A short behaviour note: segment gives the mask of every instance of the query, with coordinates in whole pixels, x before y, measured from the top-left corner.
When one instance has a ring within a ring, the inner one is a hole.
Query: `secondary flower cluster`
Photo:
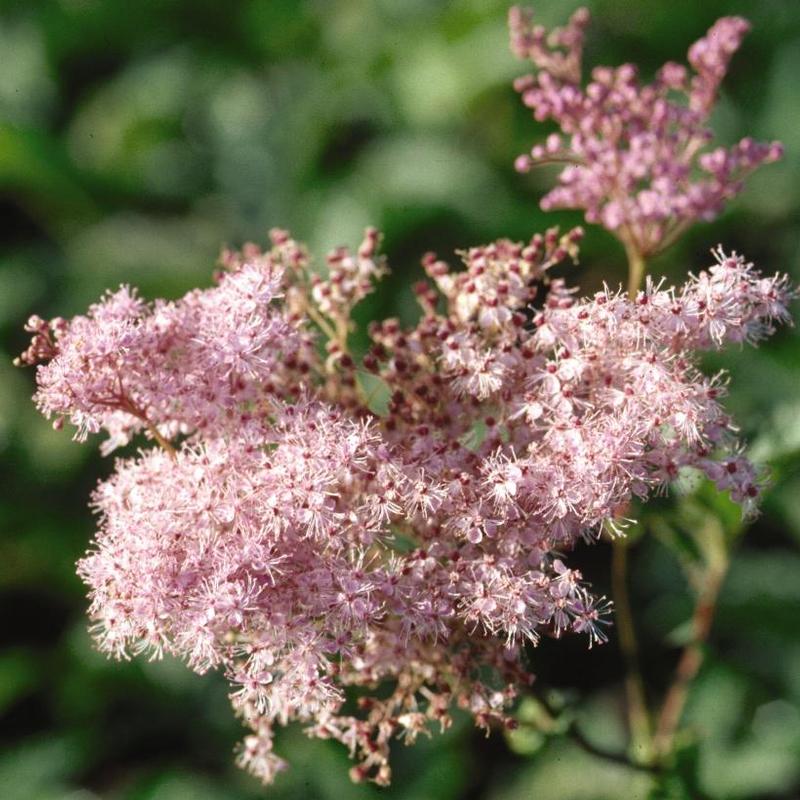
[[[524,643],[574,630],[602,642],[606,601],[594,598],[562,558],[578,540],[611,527],[630,501],[666,486],[684,465],[699,468],[746,505],[759,493],[753,469],[738,452],[728,417],[717,402],[723,387],[694,368],[692,352],[728,341],[756,341],[785,317],[789,291],[784,278],[761,278],[741,257],[718,255],[718,263],[677,291],[649,285],[633,302],[609,290],[580,301],[546,271],[577,252],[579,229],[561,236],[553,229],[523,245],[504,240],[463,253],[466,269],[457,272],[431,254],[423,262],[432,280],[416,287],[423,313],[417,326],[404,331],[395,319],[373,325],[363,370],[346,350],[350,308],[386,268],[375,252],[378,234],[370,230],[358,253],[334,252],[328,281],[313,277],[304,249],[278,230],[271,252],[226,253],[216,287],[148,305],[124,288],[69,322],[32,320],[33,343],[21,360],[39,365],[37,403],[44,413],[73,421],[79,438],[104,429],[109,450],[140,430],[161,444],[121,461],[93,495],[101,519],[94,546],[78,567],[91,592],[93,631],[102,650],[119,657],[138,652],[179,655],[197,672],[221,666],[232,683],[232,704],[252,730],[240,749],[239,761],[267,782],[284,763],[272,750],[273,725],[301,719],[312,735],[341,740],[358,759],[353,778],[389,781],[389,742],[398,733],[410,742],[433,723],[445,729],[453,704],[469,711],[481,726],[504,721],[517,687],[530,679],[522,659]],[[358,712],[344,710],[345,686],[362,687]],[[368,372],[384,399],[367,397]],[[318,330],[331,333],[324,352],[315,343]]]
[[[694,221],[714,219],[726,202],[741,190],[743,179],[759,165],[780,159],[782,148],[778,142],[760,143],[746,137],[730,148],[706,149],[713,137],[706,124],[731,59],[750,26],[740,17],[723,17],[687,52],[692,71],[672,61],[662,66],[652,84],[640,84],[636,66],[594,67],[589,84],[582,86],[582,50],[590,13],[585,9],[576,11],[565,28],[548,32],[541,26],[533,24],[531,12],[514,7],[509,15],[513,50],[521,58],[531,60],[539,71],[516,81],[515,86],[537,121],[553,120],[560,129],[515,162],[522,173],[541,163],[566,163],[557,185],[541,200],[542,209],[565,208],[584,209],[587,222],[602,224],[635,251],[647,257],[665,248]]]

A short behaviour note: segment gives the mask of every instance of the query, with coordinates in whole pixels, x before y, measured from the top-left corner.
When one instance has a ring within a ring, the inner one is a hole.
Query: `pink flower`
[[[515,86],[537,121],[553,120],[561,129],[514,163],[521,173],[540,163],[565,163],[557,185],[541,201],[542,209],[583,208],[587,222],[602,224],[639,255],[650,256],[668,247],[693,221],[713,219],[742,188],[743,179],[760,165],[778,160],[783,153],[780,143],[758,143],[747,137],[731,148],[706,149],[713,138],[707,122],[730,61],[750,26],[741,17],[723,17],[689,50],[688,59],[695,73],[690,77],[686,67],[670,62],[663,66],[652,84],[641,84],[635,66],[594,67],[589,82],[583,85],[582,50],[590,15],[585,8],[575,12],[566,27],[549,32],[533,22],[532,12],[513,7],[509,16],[512,49],[518,57],[532,61],[538,72],[516,80]]]
[[[651,282],[631,298],[608,288],[583,299],[549,270],[577,253],[582,231],[551,229],[523,244],[504,240],[462,252],[463,269],[455,270],[431,253],[422,258],[428,280],[414,287],[422,315],[405,330],[395,318],[373,323],[362,370],[349,348],[352,310],[387,270],[372,228],[354,254],[342,247],[329,256],[326,280],[312,272],[306,251],[284,231],[272,231],[272,249],[224,253],[215,287],[148,304],[125,286],[70,321],[29,319],[32,342],[18,363],[38,364],[36,402],[43,414],[74,424],[78,440],[104,430],[106,453],[142,434],[158,444],[116,461],[114,473],[93,492],[99,530],[77,570],[90,590],[92,630],[100,649],[114,656],[175,654],[197,672],[219,667],[230,681],[232,707],[250,730],[238,752],[237,762],[267,783],[286,765],[273,751],[274,726],[300,720],[311,735],[341,741],[357,761],[351,777],[388,784],[390,740],[448,728],[453,705],[469,712],[481,728],[505,722],[518,689],[533,680],[523,661],[524,645],[547,635],[585,634],[590,645],[604,642],[609,607],[564,560],[577,543],[620,528],[623,509],[665,490],[685,468],[700,470],[750,512],[759,494],[759,471],[745,459],[722,400],[724,380],[700,373],[697,353],[729,343],[755,343],[789,320],[788,303],[796,295],[785,276],[764,277],[740,256],[714,250],[716,263],[678,288]],[[743,172],[772,156],[753,142],[703,155],[701,167],[713,177],[697,181],[690,174],[696,151],[707,139],[702,123],[745,25],[724,19],[689,54],[696,73],[687,89],[685,68],[667,64],[654,86],[639,86],[633,68],[598,69],[586,91],[580,88],[580,51],[589,14],[577,11],[566,28],[548,35],[521,11],[511,11],[513,45],[541,68],[520,87],[538,116],[556,118],[571,140],[553,135],[530,158],[566,157],[573,162],[547,202],[579,206],[647,251],[660,247],[688,220],[712,213]],[[357,711],[344,706],[348,686],[361,688]],[[676,90],[687,94],[688,107],[672,102]]]

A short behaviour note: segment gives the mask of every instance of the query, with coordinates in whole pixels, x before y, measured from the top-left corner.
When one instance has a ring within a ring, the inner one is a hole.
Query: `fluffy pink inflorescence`
[[[69,322],[32,320],[33,342],[21,361],[39,364],[37,399],[40,409],[76,424],[78,438],[104,429],[110,450],[141,430],[161,444],[118,462],[113,476],[99,485],[92,500],[101,520],[94,546],[78,567],[90,590],[93,631],[101,649],[115,656],[175,654],[198,672],[219,666],[230,680],[233,706],[252,730],[239,750],[239,762],[267,782],[285,765],[272,751],[273,726],[300,719],[311,735],[341,740],[357,759],[353,778],[389,781],[389,741],[398,734],[411,742],[431,724],[447,728],[453,704],[472,714],[479,726],[505,721],[517,689],[529,681],[523,646],[544,634],[585,633],[590,644],[604,641],[606,601],[595,598],[563,559],[578,540],[614,530],[631,501],[665,488],[685,466],[702,471],[748,508],[759,494],[756,472],[741,454],[720,400],[724,385],[696,370],[693,353],[729,342],[756,341],[785,319],[790,291],[783,277],[763,278],[740,257],[717,253],[717,263],[678,290],[649,284],[634,300],[607,290],[582,301],[546,273],[557,262],[576,255],[581,232],[551,230],[523,245],[503,240],[464,252],[465,270],[455,271],[431,254],[422,261],[431,280],[416,287],[423,314],[417,325],[405,330],[392,318],[371,326],[372,345],[360,370],[346,348],[350,308],[385,268],[372,230],[357,254],[335,251],[327,281],[312,275],[304,250],[283,232],[274,232],[271,252],[227,253],[217,287],[147,306],[124,288]],[[362,687],[357,713],[344,710],[345,687]],[[384,401],[368,396],[366,373],[379,388]],[[314,345],[317,330],[332,334],[324,350]]]
[[[531,11],[514,7],[509,16],[513,52],[521,58],[532,61],[538,72],[518,79],[515,86],[537,121],[553,120],[561,130],[517,159],[516,168],[524,173],[539,163],[565,163],[559,182],[541,201],[542,209],[567,208],[584,209],[587,222],[603,224],[633,250],[648,257],[670,245],[693,221],[714,219],[726,202],[740,191],[745,177],[760,165],[778,160],[783,153],[780,143],[759,143],[748,137],[731,147],[708,148],[713,137],[707,122],[729,63],[750,26],[740,17],[723,17],[687,52],[692,71],[672,61],[662,66],[652,84],[640,84],[636,66],[594,67],[589,84],[582,85],[582,49],[590,12],[583,8],[575,12],[566,27],[549,32],[533,23]]]
[[[224,428],[227,421],[239,424],[242,411],[262,395],[264,382],[278,369],[278,364],[303,347],[302,337],[270,305],[280,285],[281,271],[271,263],[253,260],[236,272],[224,275],[215,289],[191,292],[177,302],[158,301],[150,307],[126,286],[91,307],[86,316],[76,317],[68,324],[59,318],[47,324],[35,316],[27,325],[35,335],[31,348],[22,357],[22,361],[34,360],[38,352],[58,352],[60,356],[38,370],[36,402],[43,414],[65,416],[78,428],[78,440],[104,429],[111,433],[103,448],[105,453],[127,443],[133,434],[145,429],[152,436],[170,438],[175,434]]]
[[[785,276],[763,277],[741,257],[716,250],[714,264],[678,289],[651,282],[631,297],[608,289],[583,299],[548,271],[576,254],[583,231],[551,229],[523,244],[504,240],[465,251],[460,271],[429,253],[421,261],[428,278],[414,287],[422,315],[410,329],[391,318],[370,325],[371,348],[358,362],[349,349],[352,310],[387,270],[372,228],[354,254],[343,247],[330,254],[325,279],[312,271],[306,251],[284,231],[272,231],[272,248],[224,252],[214,287],[150,305],[125,286],[71,320],[30,318],[32,341],[17,363],[38,364],[36,404],[59,427],[68,419],[79,438],[105,431],[104,453],[128,444],[137,433],[158,444],[121,460],[92,496],[100,520],[94,544],[78,568],[90,591],[92,630],[101,649],[114,656],[175,654],[197,672],[221,668],[231,683],[231,701],[250,731],[239,749],[238,762],[267,783],[286,765],[273,751],[274,726],[300,720],[312,736],[340,740],[356,760],[352,778],[388,783],[390,741],[448,727],[453,706],[467,711],[481,727],[515,723],[507,714],[520,687],[531,682],[524,649],[543,635],[586,634],[590,646],[603,641],[608,607],[565,562],[577,541],[618,532],[631,505],[667,488],[683,469],[703,473],[749,511],[756,505],[760,477],[742,454],[732,422],[719,403],[725,388],[721,375],[709,379],[696,368],[697,352],[732,343],[755,343],[788,319],[787,304],[794,294]],[[751,144],[703,157],[710,177],[697,181],[689,173],[698,149],[708,139],[702,125],[745,24],[724,19],[689,52],[696,74],[689,85],[683,68],[667,64],[654,86],[638,87],[632,67],[599,71],[585,92],[579,88],[581,47],[588,14],[579,10],[566,28],[548,35],[517,10],[511,14],[514,47],[541,68],[522,88],[540,117],[554,117],[573,138],[565,150],[559,138],[548,140],[547,153],[579,160],[548,202],[586,206],[587,218],[624,229],[635,254],[645,256],[692,218],[710,214],[733,189],[736,175],[770,155]],[[360,688],[355,708],[345,705],[346,688]],[[686,90],[688,106],[674,104],[667,93]]]

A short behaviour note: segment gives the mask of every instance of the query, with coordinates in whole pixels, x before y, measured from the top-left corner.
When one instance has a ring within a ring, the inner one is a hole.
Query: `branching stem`
[[[623,538],[612,541],[612,589],[616,610],[619,644],[626,667],[626,689],[630,732],[632,748],[644,764],[663,765],[670,757],[691,686],[703,662],[705,645],[711,629],[719,593],[727,568],[727,558],[709,567],[703,576],[692,618],[692,638],[680,657],[673,680],[665,696],[657,722],[655,733],[651,735],[650,722],[642,678],[638,663],[638,650],[627,584],[627,543]],[[646,274],[646,260],[632,240],[624,241],[629,266],[628,295],[631,300],[635,299]]]
[[[126,395],[122,386],[122,382],[120,377],[120,390],[119,407],[126,412],[139,419],[144,425],[154,440],[173,460],[177,460],[177,451],[170,441],[165,438],[158,430],[156,426],[149,419],[145,411],[138,406],[131,398]]]
[[[668,690],[661,709],[653,742],[653,747],[656,758],[662,762],[670,756],[691,686],[699,671],[704,659],[705,644],[709,636],[716,609],[719,594],[727,569],[727,560],[705,572],[702,584],[692,616],[692,639],[683,651],[675,671],[673,681]]]

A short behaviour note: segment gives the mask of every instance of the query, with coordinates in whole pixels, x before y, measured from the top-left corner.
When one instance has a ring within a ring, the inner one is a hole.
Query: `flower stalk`
[[[706,570],[691,619],[691,640],[683,651],[676,667],[673,680],[668,689],[662,704],[653,741],[653,748],[656,759],[666,763],[672,756],[676,737],[691,687],[700,670],[704,660],[706,643],[710,634],[719,595],[728,567],[728,562],[726,558],[723,562]]]

